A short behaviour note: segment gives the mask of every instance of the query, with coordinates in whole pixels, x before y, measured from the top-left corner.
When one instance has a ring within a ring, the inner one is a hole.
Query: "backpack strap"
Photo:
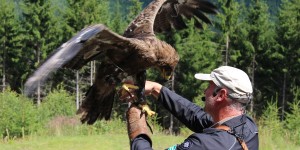
[[[232,132],[231,128],[225,125],[221,125],[217,126],[214,128],[226,131],[230,134],[234,135],[239,142],[243,149],[244,150],[248,150],[248,148],[244,140],[243,139]]]

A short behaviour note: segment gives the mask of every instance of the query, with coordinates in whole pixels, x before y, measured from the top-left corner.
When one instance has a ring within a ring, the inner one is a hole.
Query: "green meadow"
[[[128,138],[126,134],[103,134],[101,135],[95,135],[73,136],[41,137],[41,136],[26,138],[27,139],[8,141],[10,142],[0,144],[0,149],[3,150],[42,150],[40,149],[47,150],[80,150],[84,149],[89,150],[102,150],[106,149],[119,150],[129,150],[129,142]],[[153,143],[153,149],[163,149],[168,147],[175,143],[179,143],[184,140],[184,136],[156,135],[152,137]]]
[[[51,93],[46,97],[44,102],[38,107],[25,97],[16,93],[11,91],[7,91],[0,93],[0,131],[2,135],[0,142],[0,150],[78,150],[94,150],[110,149],[117,150],[129,149],[129,141],[127,136],[126,121],[120,116],[112,116],[113,119],[106,121],[97,121],[92,125],[81,124],[78,117],[73,113],[76,111],[73,107],[73,97],[69,95],[66,91],[62,90]],[[281,120],[278,115],[280,110],[276,104],[271,102],[264,109],[262,114],[258,117],[253,116],[259,128],[260,150],[300,150],[300,101],[296,99],[294,103],[290,103],[290,111],[285,114],[285,119]],[[192,133],[188,128],[181,127],[178,135],[171,135],[167,133],[155,118],[148,118],[149,123],[153,130],[152,138],[154,149],[163,149],[182,142]]]
[[[129,141],[126,133],[122,132],[123,133],[109,133],[94,135],[78,135],[72,136],[68,135],[50,136],[40,136],[34,135],[19,139],[11,139],[7,141],[0,141],[0,150],[83,150],[81,149],[90,150],[102,150],[106,149],[119,150],[129,150]],[[295,141],[288,140],[290,136],[288,133],[280,135],[274,135],[271,129],[260,128],[259,136],[260,140],[260,150],[299,150],[300,148],[300,144],[297,145]],[[153,145],[153,149],[159,150],[160,149],[164,149],[171,146],[175,144],[181,143],[187,136],[181,135],[177,136],[173,135],[168,135],[161,133],[152,135]]]

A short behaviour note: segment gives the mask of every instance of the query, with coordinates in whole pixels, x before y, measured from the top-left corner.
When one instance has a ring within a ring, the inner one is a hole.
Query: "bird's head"
[[[163,48],[163,49],[159,50],[157,55],[156,55],[158,59],[157,64],[157,66],[161,73],[161,76],[166,80],[170,80],[179,61],[179,56],[175,49],[170,45],[162,41],[161,43]]]
[[[163,79],[168,80],[170,80],[173,74],[174,69],[169,66],[161,66],[160,68],[159,66],[160,73],[161,71],[161,77],[162,75]]]
[[[160,70],[161,74],[161,76],[164,78],[162,79],[169,80],[170,80],[174,72],[179,60],[179,58],[177,54],[178,53],[176,53],[173,58],[168,60],[169,61],[164,61],[164,64],[158,65],[158,69]]]

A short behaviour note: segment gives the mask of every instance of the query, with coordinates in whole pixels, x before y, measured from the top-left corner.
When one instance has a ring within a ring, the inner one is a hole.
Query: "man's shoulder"
[[[225,125],[233,129],[237,129],[242,128],[244,129],[245,127],[250,129],[251,130],[256,130],[257,132],[257,126],[255,122],[252,118],[245,114],[238,116],[227,121],[222,124]]]
[[[237,142],[237,138],[232,134],[231,135],[231,131],[226,131],[221,129],[213,128],[205,128],[202,133],[195,133],[189,136],[186,141],[187,141],[193,144],[190,144],[203,149],[228,149],[233,146],[234,147],[240,148],[240,144]],[[245,115],[246,116],[240,117],[238,117],[232,120],[225,122],[229,127],[229,128],[233,130],[234,134],[239,135],[244,138],[245,141],[249,148],[254,149],[258,146],[258,132],[257,127],[254,121],[249,117]]]

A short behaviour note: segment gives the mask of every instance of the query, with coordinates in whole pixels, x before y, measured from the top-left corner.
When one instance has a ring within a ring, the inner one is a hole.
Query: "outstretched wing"
[[[60,46],[34,73],[25,83],[25,94],[30,95],[37,88],[38,84],[42,84],[46,80],[50,74],[54,72],[58,69],[64,67],[75,69],[79,69],[88,62],[92,60],[97,56],[101,55],[101,53],[105,53],[106,50],[110,48],[110,45],[114,45],[114,43],[120,43],[125,44],[129,41],[117,34],[107,29],[104,25],[98,24],[99,25],[94,25],[83,29],[67,42]]]
[[[130,23],[124,34],[125,37],[133,37],[150,36],[154,36],[154,32],[167,32],[174,28],[178,30],[183,29],[187,27],[186,23],[184,22],[184,18],[189,19],[195,18],[195,26],[202,29],[202,21],[211,24],[210,19],[205,14],[217,14],[217,8],[210,2],[203,0],[154,0]]]
[[[157,32],[167,32],[171,30],[173,28],[178,30],[183,29],[187,27],[186,23],[184,22],[184,18],[191,20],[190,19],[194,18],[195,24],[196,27],[201,29],[202,27],[202,22],[204,22],[208,24],[212,24],[211,23],[210,19],[205,15],[208,14],[215,14],[219,11],[217,11],[217,7],[212,4],[211,2],[203,0],[167,0],[162,6],[156,16],[154,24],[154,31]]]

